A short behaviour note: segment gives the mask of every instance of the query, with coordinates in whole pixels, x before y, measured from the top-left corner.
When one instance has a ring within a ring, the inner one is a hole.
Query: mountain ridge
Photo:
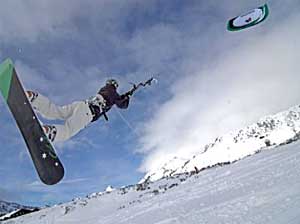
[[[150,180],[153,181],[176,174],[195,171],[197,172],[218,164],[231,163],[251,155],[268,148],[273,147],[293,141],[298,140],[300,135],[300,106],[298,105],[276,114],[266,116],[262,118],[257,122],[242,129],[237,130],[216,138],[214,141],[204,146],[200,147],[199,153],[194,155],[190,158],[186,159],[175,157],[164,163],[164,165],[157,169],[149,171],[140,181],[140,183]]]
[[[14,211],[20,209],[34,209],[37,207],[27,206],[21,205],[16,203],[4,201],[2,200],[0,200],[0,216],[2,216],[6,214]]]

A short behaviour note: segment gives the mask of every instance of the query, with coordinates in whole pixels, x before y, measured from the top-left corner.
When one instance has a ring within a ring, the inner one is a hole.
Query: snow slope
[[[300,106],[296,106],[274,115],[267,116],[261,119],[256,123],[248,126],[242,129],[231,132],[223,136],[218,137],[211,143],[204,146],[199,146],[199,153],[190,158],[181,158],[175,157],[168,161],[166,161],[164,165],[153,170],[150,170],[141,181],[149,180],[154,181],[166,177],[181,173],[204,169],[219,164],[230,163],[254,154],[270,146],[275,146],[299,139],[300,133]]]
[[[255,223],[259,224],[264,223],[282,224],[287,223],[300,223],[300,142],[294,142],[284,146],[280,146],[251,156],[227,166],[218,166],[193,175],[186,173],[163,179],[152,183],[135,185],[113,190],[108,192],[96,193],[82,199],[76,199],[72,202],[45,209],[4,223],[15,224],[21,223],[32,224],[75,224],[79,223],[92,224],[129,224],[148,224],[201,223],[217,224],[226,223]]]

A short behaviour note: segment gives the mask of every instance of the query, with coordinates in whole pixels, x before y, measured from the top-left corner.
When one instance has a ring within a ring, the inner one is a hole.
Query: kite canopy
[[[256,25],[262,22],[267,18],[269,14],[269,10],[267,4],[264,5],[249,12],[245,14],[234,18],[229,20],[227,27],[228,30],[231,31],[237,31],[251,27]]]

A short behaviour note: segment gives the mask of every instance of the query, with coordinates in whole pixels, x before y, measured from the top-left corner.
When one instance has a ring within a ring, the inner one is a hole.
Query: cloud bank
[[[183,65],[185,73],[172,88],[172,98],[164,104],[151,121],[144,126],[145,130],[139,151],[147,155],[141,167],[142,172],[153,171],[175,156],[188,158],[198,152],[200,147],[208,143],[218,136],[253,123],[261,117],[287,108],[300,102],[299,86],[300,78],[299,74],[300,68],[298,60],[300,56],[300,44],[298,40],[300,33],[298,23],[300,15],[292,15],[276,24],[271,20],[260,27],[240,33],[228,33],[223,36],[223,40],[216,37],[214,32],[203,34],[214,43],[217,39],[217,46],[224,48],[223,44],[228,44],[228,48],[218,54],[213,56],[209,49],[205,49],[202,53],[209,58],[217,58],[205,64],[205,66],[195,63],[197,59],[191,55],[193,63],[187,62]],[[194,70],[192,74],[188,73]]]

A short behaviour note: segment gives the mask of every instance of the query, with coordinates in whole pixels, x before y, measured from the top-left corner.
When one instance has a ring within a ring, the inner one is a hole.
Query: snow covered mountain
[[[0,200],[0,216],[2,216],[3,215],[19,209],[34,209],[33,207],[20,205],[16,203],[7,202],[3,201]]]
[[[44,209],[30,214],[2,222],[6,224],[77,224],[81,223],[92,224],[141,224],[171,224],[175,223],[186,224],[192,224],[207,223],[211,224],[254,223],[267,223],[278,224],[285,223],[298,224],[300,219],[300,149],[300,141],[283,146],[279,146],[271,150],[267,150],[227,166],[211,168],[199,173],[189,173],[181,174],[151,182],[129,186],[118,189],[110,189],[105,192],[95,193],[83,198],[77,198],[71,202]]]
[[[14,224],[25,223],[29,224],[34,223],[65,223],[94,223],[108,224],[115,223],[143,223],[147,224],[158,223],[162,224],[173,223],[285,223],[298,223],[300,216],[299,208],[300,202],[300,149],[299,135],[300,129],[300,107],[298,106],[281,113],[263,118],[258,122],[241,130],[233,132],[218,138],[214,142],[203,147],[198,154],[188,160],[175,158],[167,163],[160,169],[147,175],[145,179],[138,184],[115,189],[110,186],[104,192],[94,193],[84,198],[78,198],[68,203],[58,205],[35,212],[28,215],[5,221],[4,223]],[[254,155],[243,160],[237,161],[250,155]],[[225,167],[219,165],[234,163]]]
[[[216,138],[215,141],[202,147],[199,147],[199,153],[188,159],[175,157],[156,170],[152,170],[146,174],[144,178],[140,182],[147,180],[155,181],[164,177],[168,177],[174,175],[187,172],[197,172],[213,166],[231,163],[261,151],[262,150],[269,147],[274,147],[292,141],[299,139],[300,133],[300,106],[295,106],[286,111],[270,116],[261,119],[256,123],[240,130],[234,131],[223,136]]]

